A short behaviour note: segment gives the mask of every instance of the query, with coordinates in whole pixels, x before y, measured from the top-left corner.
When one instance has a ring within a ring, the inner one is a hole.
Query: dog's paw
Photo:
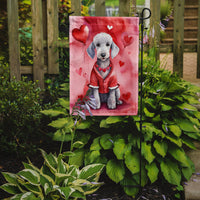
[[[116,103],[109,103],[107,104],[108,108],[109,109],[116,109]]]
[[[123,104],[123,101],[119,100],[117,100],[117,104],[119,105]]]

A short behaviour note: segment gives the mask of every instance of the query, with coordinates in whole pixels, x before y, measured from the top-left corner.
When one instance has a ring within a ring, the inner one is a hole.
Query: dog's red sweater
[[[99,88],[99,93],[108,93],[109,91],[109,89],[115,89],[119,87],[116,76],[114,72],[112,63],[110,61],[110,71],[106,78],[104,80],[98,71],[97,68],[99,67],[96,62],[93,67],[92,72],[91,70],[90,82],[89,87],[94,88]]]

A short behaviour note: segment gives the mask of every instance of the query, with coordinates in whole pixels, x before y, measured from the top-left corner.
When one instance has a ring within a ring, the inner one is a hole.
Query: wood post
[[[58,74],[59,72],[59,61],[58,63],[59,57],[59,52],[57,48],[58,36],[58,1],[52,0],[48,0],[47,3],[47,41],[48,59],[48,73],[51,74]]]
[[[150,44],[150,48],[154,48],[155,50],[155,56],[156,60],[159,60],[160,52],[160,2],[161,4],[160,0],[151,0],[150,5],[151,12],[150,25],[150,41],[149,39]]]
[[[130,0],[119,0],[119,16],[130,16]]]
[[[18,11],[18,0],[8,0],[7,2],[8,20],[8,27],[9,45],[9,53],[10,71],[10,77],[12,80],[15,76],[16,80],[21,80],[20,65],[20,47],[19,34],[18,30],[19,30]]]
[[[43,90],[44,86],[44,57],[43,38],[43,30],[42,7],[42,0],[32,0],[32,34],[33,52],[33,75],[34,81],[39,81],[39,85]]]
[[[95,16],[105,16],[106,14],[105,0],[95,0]]]
[[[174,29],[173,36],[174,40],[173,53],[173,71],[177,73],[181,77],[183,77],[183,61],[184,43],[184,10],[185,0],[174,0]]]
[[[81,16],[81,0],[71,0],[71,12],[75,12],[71,15],[77,16]]]
[[[200,0],[198,0],[198,7],[199,5],[198,10],[198,28],[197,43],[197,78],[200,78]]]

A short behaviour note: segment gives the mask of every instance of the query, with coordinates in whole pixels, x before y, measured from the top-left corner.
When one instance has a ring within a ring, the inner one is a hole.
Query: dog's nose
[[[101,55],[103,58],[107,55],[105,53],[101,53]]]

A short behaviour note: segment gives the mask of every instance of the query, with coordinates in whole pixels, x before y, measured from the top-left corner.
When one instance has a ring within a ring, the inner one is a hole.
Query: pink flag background
[[[91,109],[93,115],[108,116],[117,115],[136,115],[138,108],[138,64],[139,42],[139,18],[135,17],[92,17],[74,16],[70,16],[70,110],[71,112],[75,103],[80,96],[84,96],[89,88],[88,85],[90,82],[90,74],[93,67],[97,59],[96,54],[93,60],[87,53],[87,49],[93,40],[94,36],[99,33],[104,32],[110,35],[115,43],[119,48],[119,53],[115,58],[111,59],[113,64],[114,69],[117,75],[117,80],[120,85],[119,87],[121,95],[119,99],[123,101],[123,105],[117,105],[116,109],[108,109],[106,103],[102,104],[100,109],[94,110]]]

